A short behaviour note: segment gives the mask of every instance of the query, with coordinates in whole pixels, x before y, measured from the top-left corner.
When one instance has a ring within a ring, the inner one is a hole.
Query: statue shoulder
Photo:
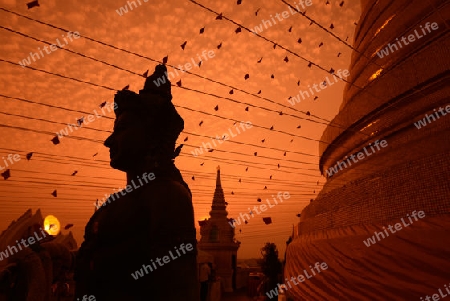
[[[188,189],[183,185],[179,182],[174,180],[160,180],[162,181],[155,180],[154,185],[143,186],[142,189],[141,197],[148,198],[169,198],[178,197],[183,200],[187,200],[191,201],[192,199],[191,195]]]

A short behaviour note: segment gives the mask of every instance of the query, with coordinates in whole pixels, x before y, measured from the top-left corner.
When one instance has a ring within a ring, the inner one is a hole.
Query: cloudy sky
[[[222,182],[230,217],[236,218],[258,204],[257,199],[265,200],[280,192],[290,192],[291,198],[259,215],[254,215],[247,225],[236,226],[236,238],[242,242],[238,258],[260,257],[259,251],[265,242],[275,242],[283,256],[286,242],[298,220],[297,214],[319,193],[325,179],[318,170],[319,141],[327,123],[334,118],[342,101],[344,83],[323,70],[344,70],[349,68],[351,49],[315,23],[352,44],[355,25],[361,12],[358,1],[340,1],[312,0],[309,7],[292,0],[250,1],[223,0],[219,1],[202,0],[136,1],[131,10],[125,0],[114,0],[105,2],[39,0],[40,6],[27,9],[27,1],[0,0],[0,65],[2,70],[0,85],[0,156],[6,159],[9,154],[18,154],[22,160],[12,163],[0,159],[0,168],[10,169],[10,178],[0,181],[0,231],[30,208],[34,210],[41,208],[43,215],[54,214],[63,224],[73,223],[72,233],[81,245],[85,225],[94,211],[93,202],[125,186],[125,174],[109,167],[109,151],[102,143],[112,130],[114,113],[106,111],[105,117],[93,119],[54,145],[51,140],[57,132],[96,111],[101,114],[100,104],[112,102],[115,91],[127,86],[134,91],[142,89],[145,79],[141,76],[147,69],[151,74],[158,63],[168,56],[168,70],[173,73],[175,65],[188,70],[187,63],[191,63],[189,73],[178,72],[171,80],[173,84],[181,80],[181,87],[172,86],[173,102],[185,122],[185,128],[178,141],[185,144],[175,163],[192,190],[196,221],[208,216],[215,186],[216,166],[220,165]],[[207,152],[193,156],[194,149],[231,130],[236,134],[235,121],[251,122],[253,126]],[[313,86],[322,83],[328,79],[327,86],[292,106],[288,100]],[[293,14],[286,3],[305,11],[307,15]],[[259,36],[247,31],[263,24]],[[264,224],[262,217],[272,217],[271,225]],[[63,49],[50,48],[48,44],[59,44]],[[30,160],[25,159],[28,152],[34,152]],[[222,20],[215,19],[221,12]],[[192,65],[201,61],[201,67]],[[51,195],[57,189],[57,198]]]

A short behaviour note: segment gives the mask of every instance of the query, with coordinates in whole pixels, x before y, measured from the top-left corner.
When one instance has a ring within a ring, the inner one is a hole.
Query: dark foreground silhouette
[[[165,66],[159,65],[152,76],[147,79],[144,89],[138,94],[127,90],[118,92],[115,96],[116,103],[114,132],[104,143],[110,150],[111,166],[127,173],[127,190],[112,195],[92,216],[85,229],[85,239],[77,255],[77,266],[75,274],[76,286],[76,298],[93,295],[99,301],[126,300],[198,300],[198,288],[196,253],[196,235],[191,193],[174,163],[176,139],[184,126],[184,121],[178,114],[171,102],[170,83],[158,87],[152,82],[156,77],[165,76]]]

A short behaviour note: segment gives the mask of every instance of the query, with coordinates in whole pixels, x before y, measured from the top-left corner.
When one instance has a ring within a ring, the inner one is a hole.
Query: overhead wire
[[[277,102],[258,95],[254,93],[251,93],[241,89],[202,76],[191,72],[187,70],[184,70],[185,73],[222,85],[244,93],[270,102],[284,107],[299,112],[306,114],[307,112],[300,111],[288,106],[281,104]],[[138,57],[146,59],[156,63],[162,64],[163,62],[131,51],[91,38],[84,35],[82,37],[90,41],[118,50],[122,51],[126,53],[134,55]],[[0,11],[1,10],[43,25],[45,25],[61,31],[67,32],[68,30],[30,17],[26,16],[16,12],[0,7]],[[329,120],[311,114],[311,116],[328,122],[328,123],[324,125],[332,126],[336,126],[334,124],[330,124]],[[310,119],[299,117],[295,115],[290,115],[291,116],[313,122],[317,122]],[[173,68],[180,70],[178,67],[167,64],[165,64]],[[286,112],[282,114],[289,115]],[[246,104],[248,105],[255,106],[252,104]],[[135,72],[134,74],[141,76]],[[203,93],[200,90],[199,93]]]
[[[287,151],[282,149],[247,143],[231,140],[226,141],[235,144],[245,145],[252,146],[264,149],[277,150],[275,151],[285,152],[293,154],[297,154],[314,157],[318,157],[320,156],[302,152],[294,151]],[[22,101],[28,103],[56,108],[84,114],[89,115],[93,113],[90,113],[85,111],[73,110],[67,108],[45,104],[21,98],[8,96],[0,93],[0,97]],[[216,117],[222,119],[238,122],[237,120],[230,118],[225,117],[218,115],[205,112],[178,105],[175,106],[195,112]],[[211,138],[209,139],[217,140],[216,137],[213,137],[190,132],[188,131],[182,131],[182,133],[189,135],[200,137]],[[105,119],[114,120],[114,118],[104,115],[102,115]],[[101,131],[107,133],[111,133],[111,131],[95,129],[97,131]],[[42,121],[54,122],[47,119],[42,119]],[[24,117],[28,119],[35,117]],[[13,114],[9,113],[3,112],[5,114]],[[188,144],[183,143],[184,145],[189,146]],[[35,120],[41,120],[40,118]],[[196,147],[195,145],[191,147]],[[66,124],[60,123],[66,125]]]

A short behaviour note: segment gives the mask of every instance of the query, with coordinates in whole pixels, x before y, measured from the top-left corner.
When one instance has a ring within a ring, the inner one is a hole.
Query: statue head
[[[172,97],[171,92],[171,83],[168,78],[167,69],[165,65],[157,65],[153,74],[146,78],[145,84],[144,85],[144,89],[140,90],[140,94],[146,94],[150,93],[159,95],[171,102]]]
[[[115,109],[116,120],[115,120],[113,133],[106,139],[104,145],[110,149],[111,167],[127,172],[135,172],[157,166],[161,163],[173,160],[176,140],[184,127],[184,122],[171,102],[170,83],[166,89],[158,88],[159,89],[146,88],[149,81],[146,81],[146,87],[137,94],[131,91],[125,90],[117,92],[114,99],[116,104]],[[159,76],[165,68],[162,69],[160,64],[151,77]]]

